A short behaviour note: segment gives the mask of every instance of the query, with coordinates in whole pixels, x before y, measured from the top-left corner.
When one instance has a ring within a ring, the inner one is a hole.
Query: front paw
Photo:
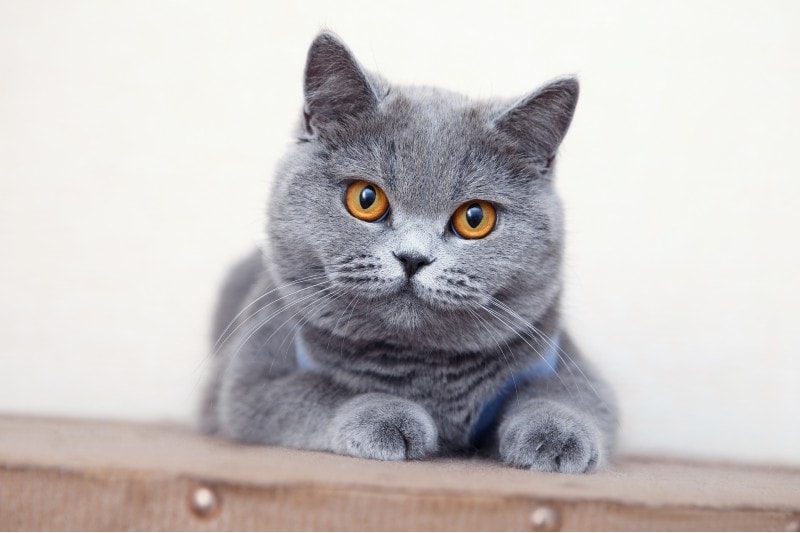
[[[503,461],[517,467],[546,472],[585,473],[596,469],[601,459],[601,443],[599,433],[590,420],[569,408],[555,402],[543,400],[535,400],[529,403],[528,409],[519,410],[500,425],[500,455]]]
[[[331,424],[332,449],[337,453],[359,457],[386,460],[416,459],[433,454],[437,450],[438,432],[432,417],[417,403],[386,394],[373,393],[358,396],[348,401],[339,408]]]

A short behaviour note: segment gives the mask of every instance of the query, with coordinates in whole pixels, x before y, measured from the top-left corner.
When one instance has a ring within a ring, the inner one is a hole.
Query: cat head
[[[561,206],[552,185],[555,154],[569,127],[578,98],[578,82],[572,78],[557,80],[514,102],[471,100],[464,96],[433,88],[393,86],[362,68],[344,44],[331,33],[321,33],[310,46],[305,72],[304,107],[296,140],[276,173],[267,216],[268,262],[279,283],[297,283],[284,291],[304,320],[337,335],[400,341],[405,339],[443,349],[477,349],[499,337],[511,336],[511,311],[533,323],[554,312],[560,292],[560,267],[563,235]]]

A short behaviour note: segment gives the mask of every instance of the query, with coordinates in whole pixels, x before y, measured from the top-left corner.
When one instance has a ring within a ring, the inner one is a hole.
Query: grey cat
[[[311,43],[305,71],[305,107],[294,144],[278,167],[268,207],[265,245],[233,269],[223,289],[216,317],[214,366],[202,407],[201,426],[207,432],[243,442],[288,446],[384,460],[418,459],[438,454],[480,453],[512,465],[542,471],[589,472],[607,461],[613,448],[617,419],[613,395],[582,357],[559,322],[564,217],[553,184],[554,156],[571,122],[579,93],[576,79],[559,79],[516,102],[472,101],[463,96],[432,88],[395,86],[361,68],[346,46],[334,34],[323,32]]]

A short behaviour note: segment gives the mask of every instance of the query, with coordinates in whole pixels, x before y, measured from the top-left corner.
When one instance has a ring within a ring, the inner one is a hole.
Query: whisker
[[[238,356],[241,350],[253,336],[261,330],[261,328],[274,318],[279,315],[293,305],[312,297],[329,290],[331,287],[326,287],[285,306],[280,310],[263,319],[239,345],[233,355],[234,358]],[[318,302],[320,300],[314,300],[293,314],[274,330],[262,345],[266,344],[279,330],[293,318]]]
[[[583,379],[589,386],[597,397],[602,401],[602,397],[580,367],[569,354],[565,351],[547,335],[534,325],[529,322],[504,303],[491,296],[494,303],[528,328],[542,340],[547,343],[550,349],[556,349],[560,361],[564,364],[572,376],[573,374],[572,368],[577,369]]]
[[[562,364],[569,373],[572,378],[576,378],[573,370],[574,362],[565,360],[564,355],[568,355],[552,339],[545,335],[537,328],[532,324],[527,321],[520,315],[501,301],[493,297],[489,297],[494,301],[492,303],[498,307],[498,311],[503,311],[509,315],[507,318],[513,319],[521,323],[528,330],[527,334],[538,341],[544,341],[548,348],[555,351],[558,362]],[[576,391],[581,392],[576,382]]]
[[[497,340],[495,336],[491,333],[486,325],[487,324],[486,320],[479,316],[476,312],[469,308],[468,310],[470,314],[476,322],[483,327],[496,343],[501,353],[508,368],[511,373],[512,381],[514,385],[515,393],[515,398],[518,394],[518,388],[514,371],[500,344]],[[513,354],[505,339],[504,342],[509,350],[509,353],[513,360]]]
[[[329,283],[327,280],[323,280],[323,281],[298,290],[288,294],[280,296],[277,298],[264,305],[249,315],[236,326],[213,352],[210,357],[212,358],[216,357],[226,342],[242,327],[251,319],[273,304],[281,300],[315,287]],[[308,298],[305,296],[297,301],[302,301]]]
[[[514,328],[504,320],[501,316],[485,306],[481,304],[479,304],[481,308],[493,316],[515,334],[536,353],[538,357],[542,360],[557,377],[569,394],[574,398],[573,394],[569,387],[553,366],[536,347],[535,347],[521,334]]]
[[[209,353],[198,362],[193,373],[196,375],[193,391],[198,389],[202,386],[203,377],[201,372],[206,365],[211,364],[223,348],[224,344],[228,342],[241,327],[245,325],[255,316],[271,305],[279,301],[287,296],[291,296],[325,283],[318,283],[308,287],[295,291],[285,296],[281,296],[260,307],[258,310],[251,314],[236,326],[213,352]],[[264,319],[263,323],[255,327],[259,329],[262,325],[292,306],[309,298],[319,293],[321,291],[316,291],[310,295],[305,296],[284,306],[273,314]],[[323,275],[317,275],[285,284],[269,291],[263,295],[259,299],[275,291],[311,278],[316,278]],[[237,316],[241,316],[242,312],[241,310]],[[244,309],[252,306],[253,302]]]
[[[240,310],[233,318],[219,336],[212,349],[212,350],[216,350],[219,346],[221,342],[225,342],[222,339],[237,320],[245,311],[270,294],[296,284],[319,278],[323,278],[328,275],[324,273],[313,275],[287,283],[279,287],[276,287],[262,294]]]
[[[354,312],[357,306],[360,299],[359,295],[356,295],[357,301],[355,305],[351,308],[350,314],[346,323],[345,324],[345,328],[340,345],[340,358],[343,357],[343,345],[347,334],[349,334],[349,325],[352,318]]]
[[[330,285],[329,285],[310,294],[303,296],[284,305],[264,318],[261,319],[255,327],[251,329],[247,335],[245,342],[264,325],[274,318],[280,315],[291,307],[309,299],[315,298],[318,295],[330,289]],[[237,349],[237,353],[241,346]]]
[[[348,308],[355,302],[358,297],[356,293],[344,309],[340,315],[331,331],[331,335],[329,337],[328,342],[326,346],[326,352],[330,348],[330,344],[332,339],[333,339],[333,335],[337,329],[341,320],[347,312]]]
[[[324,295],[319,301],[319,305],[307,313],[294,325],[285,339],[281,343],[277,351],[281,353],[290,335],[292,340],[291,344],[294,345],[296,341],[297,334],[301,331],[302,327],[310,321],[318,311],[327,305],[334,302],[340,298],[346,293],[346,289],[339,289],[328,295]],[[288,357],[288,348],[286,353]]]
[[[287,336],[281,343],[276,351],[287,357],[290,350],[283,351],[283,346],[291,334],[293,346],[296,341],[296,336],[302,326],[310,320],[314,313],[327,304],[336,300],[344,294],[347,290],[346,288],[340,288],[329,294],[324,295],[320,298],[308,304],[288,318],[274,330],[272,334],[258,347],[258,352],[264,347],[274,335],[297,315],[304,312],[311,307],[315,306],[313,310],[311,311],[294,325]],[[270,373],[276,358],[273,354],[267,373]]]

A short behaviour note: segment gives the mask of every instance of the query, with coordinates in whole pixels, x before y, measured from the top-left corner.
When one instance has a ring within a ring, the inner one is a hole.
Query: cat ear
[[[549,169],[558,148],[566,134],[572,120],[579,94],[579,84],[576,78],[564,78],[550,83],[522,99],[496,119],[494,123],[496,129],[504,133],[522,144],[524,148],[543,160]]]
[[[344,43],[330,32],[323,32],[315,38],[309,50],[305,70],[304,92],[305,98],[304,116],[306,133],[313,136],[327,124],[339,122],[351,117],[359,115],[374,109],[378,101],[368,78]]]

